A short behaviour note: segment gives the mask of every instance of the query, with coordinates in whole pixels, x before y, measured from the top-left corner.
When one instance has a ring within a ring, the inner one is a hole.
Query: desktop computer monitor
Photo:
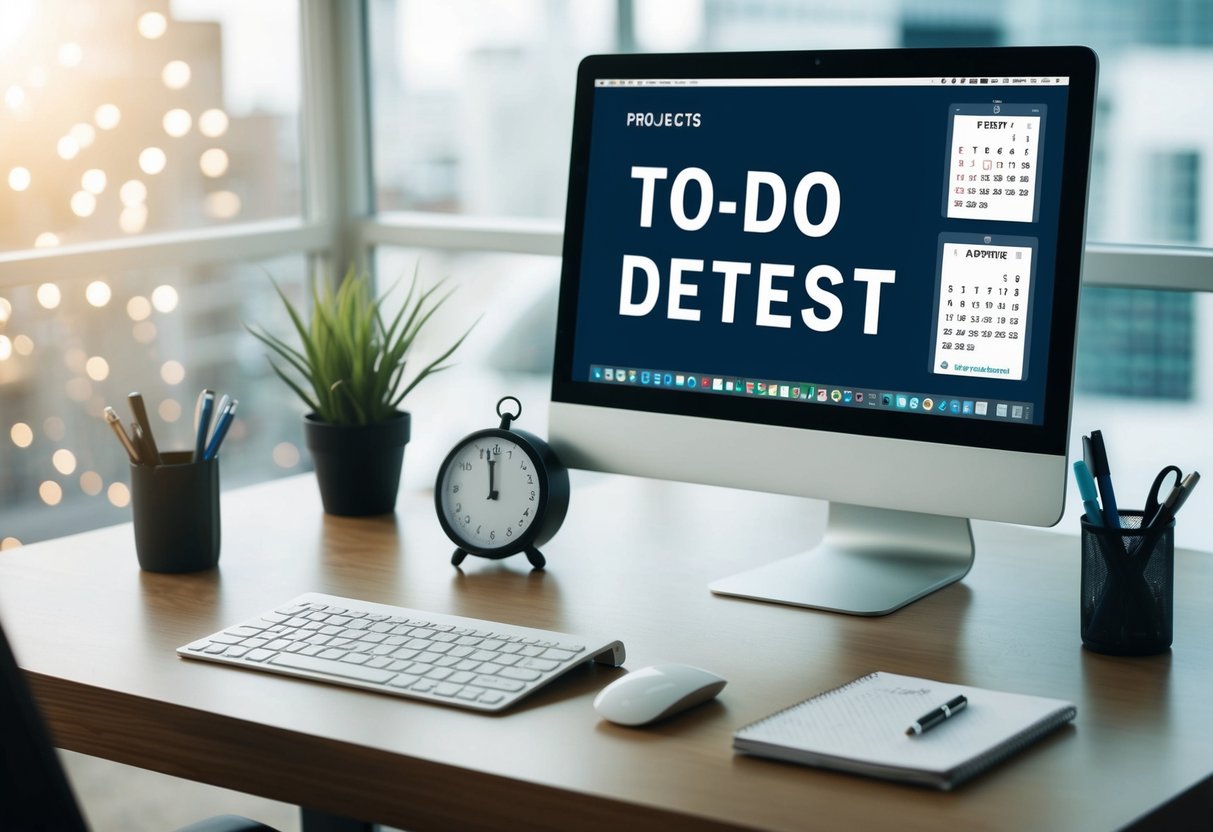
[[[974,558],[970,518],[1052,526],[1062,513],[1097,60],[1081,46],[1028,48],[590,56],[578,72],[550,418],[551,443],[570,466],[819,498],[831,503],[826,537],[817,548],[715,582],[713,592],[867,615],[884,614],[965,576]]]

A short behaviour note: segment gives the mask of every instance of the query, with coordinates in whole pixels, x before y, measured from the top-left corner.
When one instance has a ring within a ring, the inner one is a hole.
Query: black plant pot
[[[329,514],[345,516],[368,516],[394,512],[405,448],[410,436],[410,413],[398,412],[396,416],[388,421],[366,425],[339,425],[319,421],[314,414],[308,414],[304,420],[306,443],[312,454],[324,509]]]

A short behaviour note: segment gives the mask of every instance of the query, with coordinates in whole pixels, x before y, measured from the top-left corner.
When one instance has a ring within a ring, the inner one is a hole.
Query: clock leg
[[[542,569],[546,566],[546,561],[544,557],[538,549],[532,546],[525,550],[526,557],[534,569]]]
[[[451,564],[458,567],[466,557],[468,553],[461,549],[456,548],[451,559]]]

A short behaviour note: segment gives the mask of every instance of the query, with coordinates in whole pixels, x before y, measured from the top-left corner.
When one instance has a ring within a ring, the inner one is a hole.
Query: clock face
[[[448,456],[441,480],[439,502],[448,530],[473,549],[493,550],[517,547],[528,535],[539,516],[544,502],[543,481],[537,464],[523,444],[498,435],[481,435],[468,438]]]

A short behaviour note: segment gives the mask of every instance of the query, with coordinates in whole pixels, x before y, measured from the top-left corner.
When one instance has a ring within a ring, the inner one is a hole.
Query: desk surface
[[[310,475],[225,493],[220,569],[184,577],[143,573],[137,567],[129,524],[0,553],[0,614],[61,746],[149,769],[404,828],[726,828],[801,829],[811,821],[827,828],[1109,829],[1127,824],[1213,776],[1213,554],[1181,551],[1177,560],[1174,649],[1169,654],[1130,660],[1083,651],[1078,636],[1078,543],[1073,536],[976,523],[977,559],[967,579],[885,618],[865,619],[712,596],[708,581],[807,547],[821,536],[825,509],[820,503],[712,488],[574,473],[572,508],[563,530],[546,548],[549,570],[532,574],[522,558],[496,563],[472,558],[457,572],[426,494],[403,495],[395,516],[358,520],[324,516]],[[353,690],[178,659],[174,648],[310,590],[546,628],[621,637],[628,650],[627,669],[668,660],[702,665],[731,680],[718,701],[648,730],[627,729],[600,722],[590,706],[595,692],[623,671],[586,665],[502,716],[487,716]],[[733,755],[730,732],[772,711],[876,669],[1073,700],[1079,709],[1076,723],[952,794]]]

